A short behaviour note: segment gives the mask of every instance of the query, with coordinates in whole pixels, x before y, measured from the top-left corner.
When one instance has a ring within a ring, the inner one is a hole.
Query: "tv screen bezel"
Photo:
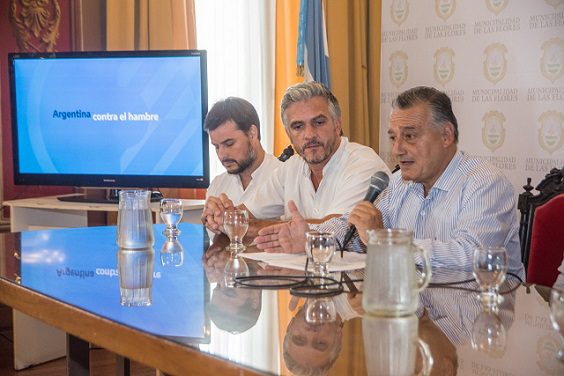
[[[203,124],[208,108],[207,61],[207,52],[203,50],[152,50],[148,51],[88,51],[37,53],[8,53],[11,110],[13,161],[13,176],[15,185],[44,185],[67,186],[86,188],[208,188],[210,179],[209,164],[209,146],[208,135],[203,128]],[[15,62],[19,59],[55,59],[124,58],[157,57],[192,57],[193,55],[199,57],[200,65],[202,118],[201,122],[203,174],[198,176],[162,175],[149,175],[75,174],[25,173],[20,172],[19,161],[18,128],[15,76]]]

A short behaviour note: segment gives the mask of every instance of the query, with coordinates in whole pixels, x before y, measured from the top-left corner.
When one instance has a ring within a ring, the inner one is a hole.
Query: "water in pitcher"
[[[404,316],[414,313],[418,306],[419,292],[426,287],[430,279],[431,270],[428,258],[423,250],[414,246],[412,242],[412,231],[398,229],[383,229],[369,232],[370,238],[367,251],[367,260],[365,281],[363,297],[363,306],[366,312],[379,316]],[[416,252],[422,252],[424,262],[421,277],[416,269],[415,258]]]

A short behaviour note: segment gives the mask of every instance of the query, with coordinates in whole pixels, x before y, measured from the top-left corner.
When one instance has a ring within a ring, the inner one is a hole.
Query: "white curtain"
[[[196,0],[197,48],[208,51],[208,103],[210,108],[217,100],[230,96],[237,96],[248,100],[256,107],[261,123],[261,139],[263,146],[269,152],[273,151],[274,120],[275,18],[275,0]],[[224,171],[213,150],[210,146],[210,170],[211,178]]]
[[[230,96],[241,97],[251,102],[257,110],[261,123],[261,141],[267,152],[272,152],[274,133],[274,79],[275,57],[275,0],[196,0],[197,49],[207,50],[208,58],[208,104],[210,108],[217,100]],[[271,354],[278,354],[278,326],[271,326],[272,322],[277,322],[277,306],[275,294],[264,294],[261,315],[256,325],[245,333],[234,335],[222,331],[212,326],[211,341],[210,345],[200,345],[209,351],[239,362],[248,362],[252,359],[244,359],[244,354],[252,354],[253,364],[261,369],[270,370],[280,369],[277,357]],[[210,174],[212,179],[224,170],[210,144]]]

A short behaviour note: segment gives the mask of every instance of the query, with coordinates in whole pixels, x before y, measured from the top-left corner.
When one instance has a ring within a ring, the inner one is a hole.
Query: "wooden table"
[[[87,359],[73,354],[89,342],[172,375],[263,374],[290,374],[289,369],[327,367],[329,375],[365,375],[378,359],[369,343],[382,334],[373,330],[374,318],[362,317],[359,312],[361,294],[344,294],[328,299],[338,308],[335,321],[323,324],[306,322],[305,308],[313,303],[312,299],[295,303],[286,290],[269,290],[230,288],[224,284],[223,269],[228,258],[221,245],[212,245],[205,253],[204,232],[201,226],[182,223],[180,241],[183,248],[183,264],[177,267],[161,262],[165,241],[156,224],[151,307],[122,307],[120,303],[119,278],[113,274],[118,268],[114,227],[80,228],[4,234],[0,238],[0,301],[70,334],[70,372],[76,374],[86,373]],[[435,371],[456,370],[458,375],[510,374],[517,375],[564,374],[564,367],[553,358],[561,343],[549,320],[545,289],[522,285],[510,277],[503,289],[517,288],[506,295],[497,313],[485,312],[476,299],[476,293],[462,289],[476,289],[475,281],[445,287],[442,283],[466,280],[469,273],[436,270],[432,286],[420,294],[419,335],[428,344],[435,360]],[[300,274],[298,271],[268,270],[248,260],[250,274]],[[480,324],[498,327],[498,336],[490,338],[477,337]]]

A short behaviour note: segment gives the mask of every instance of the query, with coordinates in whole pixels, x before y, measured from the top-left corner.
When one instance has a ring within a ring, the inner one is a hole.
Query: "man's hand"
[[[229,244],[229,240],[225,234],[220,236],[216,236],[213,243],[202,255],[202,263],[206,275],[210,283],[218,282],[223,279],[223,273],[225,265],[230,256],[230,252],[226,250],[226,246]]]
[[[301,253],[305,252],[305,233],[310,229],[304,217],[299,212],[294,202],[289,200],[288,206],[291,216],[291,220],[285,223],[277,224],[265,227],[259,230],[259,235],[255,240],[258,249],[264,250],[266,252],[293,253]]]
[[[354,207],[349,216],[349,223],[355,226],[360,237],[363,243],[368,245],[368,236],[365,230],[383,228],[383,222],[381,212],[371,203],[367,201],[362,201]]]
[[[211,196],[207,198],[204,209],[202,213],[201,220],[204,225],[211,231],[216,234],[222,233],[223,223],[223,212],[227,209],[233,209],[234,207],[233,203],[226,194],[222,193],[219,197]]]

